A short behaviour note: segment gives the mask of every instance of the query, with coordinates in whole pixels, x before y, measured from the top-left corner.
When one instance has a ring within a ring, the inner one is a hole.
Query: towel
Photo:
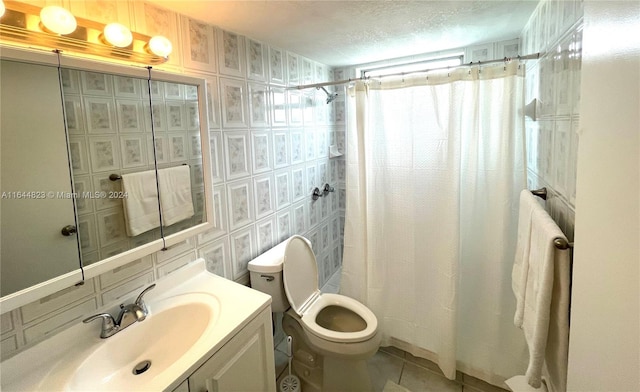
[[[531,222],[531,234],[528,271],[526,282],[522,327],[529,350],[529,363],[526,374],[528,384],[536,388],[540,387],[544,370],[547,386],[550,391],[566,391],[569,326],[568,314],[569,310],[570,260],[570,250],[557,249],[553,242],[556,237],[565,238],[563,233],[545,210],[541,209],[533,212]]]
[[[549,392],[546,386],[543,382],[540,388],[534,388],[527,383],[526,377],[522,375],[518,375],[510,378],[510,379],[505,380],[505,384],[509,387],[511,391],[518,392]]]
[[[514,324],[521,329],[524,312],[525,293],[528,270],[531,233],[531,223],[532,215],[534,211],[543,209],[538,201],[538,197],[534,196],[529,190],[525,189],[520,194],[516,250],[512,272],[512,288],[516,298],[516,310],[514,318]]]
[[[133,237],[160,226],[158,203],[158,197],[155,170],[148,171],[126,174],[122,175],[122,182],[123,192],[128,196],[122,199],[126,226],[127,235]]]
[[[163,226],[168,226],[193,216],[194,212],[191,189],[190,168],[187,164],[179,166],[158,170],[158,182],[160,194],[160,202],[162,214],[162,222]]]

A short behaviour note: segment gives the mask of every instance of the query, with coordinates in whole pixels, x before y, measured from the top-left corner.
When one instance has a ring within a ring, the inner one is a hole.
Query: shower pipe
[[[447,70],[465,67],[474,66],[474,65],[478,66],[497,63],[506,63],[515,60],[534,60],[539,59],[546,53],[542,52],[511,58],[504,57],[506,58],[483,61],[473,62],[452,66],[435,68],[397,73],[385,75],[375,77],[376,79],[385,77],[402,76],[419,73],[424,73],[441,70]],[[300,90],[310,88],[320,88],[324,86],[329,86],[345,84],[357,81],[363,81],[370,80],[372,77],[362,77],[358,78],[353,78],[337,81],[310,84],[287,87],[286,90]]]

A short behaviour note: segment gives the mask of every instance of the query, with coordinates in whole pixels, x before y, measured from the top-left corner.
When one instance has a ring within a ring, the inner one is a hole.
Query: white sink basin
[[[82,362],[68,384],[68,390],[94,391],[137,390],[136,385],[143,389],[153,378],[166,371],[173,364],[187,353],[215,324],[219,304],[215,296],[204,294],[185,294],[163,300],[150,307],[149,314],[145,320],[135,323],[111,337],[104,339],[100,347]],[[134,374],[134,369],[137,365],[139,374]]]
[[[170,391],[176,388],[213,355],[248,322],[269,306],[270,300],[269,296],[210,273],[206,271],[205,260],[199,259],[154,282],[158,285],[144,297],[150,314],[141,322],[137,322],[107,339],[99,339],[100,327],[98,323],[85,324],[81,322],[0,363],[0,388],[1,392],[46,391]],[[149,369],[138,375],[133,374],[133,367],[146,360],[151,362]],[[98,313],[115,309],[118,304],[110,303],[94,311]],[[79,320],[90,315],[85,313]]]

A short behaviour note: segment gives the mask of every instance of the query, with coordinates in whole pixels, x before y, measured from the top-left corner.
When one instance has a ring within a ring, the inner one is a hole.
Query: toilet
[[[248,266],[252,288],[272,295],[272,312],[284,312],[282,324],[285,333],[293,337],[293,371],[301,378],[302,392],[356,391],[372,391],[366,360],[377,352],[381,339],[377,329],[377,320],[375,315],[363,304],[351,298],[337,294],[321,293],[318,287],[318,273],[316,260],[310,242],[302,236],[294,235],[250,262]]]

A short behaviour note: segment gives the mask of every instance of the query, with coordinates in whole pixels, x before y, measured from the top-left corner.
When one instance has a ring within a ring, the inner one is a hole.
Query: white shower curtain
[[[360,82],[350,89],[347,146],[347,196],[341,292],[366,303],[377,316],[384,345],[393,345],[436,362],[448,378],[454,379],[456,369],[495,384],[526,370],[526,345],[521,333],[512,323],[515,306],[510,281],[515,244],[518,194],[526,185],[524,138],[524,120],[518,112],[523,100],[523,71],[516,62],[505,66],[461,69],[439,75],[407,77],[401,79]]]

